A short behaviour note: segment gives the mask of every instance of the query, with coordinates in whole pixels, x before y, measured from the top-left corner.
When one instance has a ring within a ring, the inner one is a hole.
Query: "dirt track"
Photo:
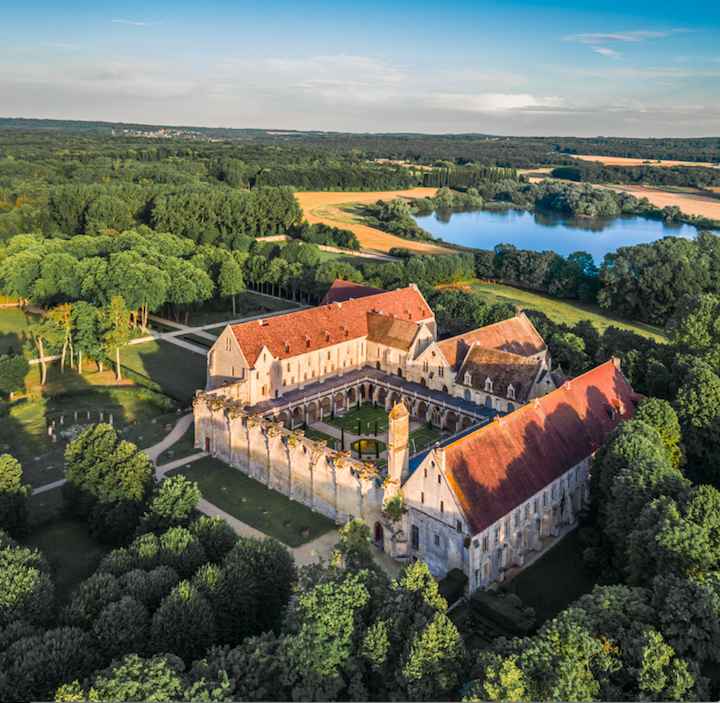
[[[365,225],[346,222],[348,215],[340,211],[337,206],[343,203],[373,203],[380,199],[387,201],[399,197],[407,199],[430,197],[436,193],[436,188],[416,188],[411,190],[399,191],[365,192],[352,193],[344,192],[296,192],[296,197],[305,214],[307,221],[311,224],[320,223],[353,231],[357,236],[363,248],[386,253],[393,247],[402,247],[424,254],[435,254],[456,253],[455,251],[431,244],[407,240]]]

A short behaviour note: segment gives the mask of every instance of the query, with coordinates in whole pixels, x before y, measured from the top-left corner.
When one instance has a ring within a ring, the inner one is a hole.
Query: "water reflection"
[[[684,224],[667,224],[662,221],[624,215],[615,217],[597,218],[570,215],[553,211],[538,211],[531,213],[526,211],[510,209],[496,210],[476,210],[463,208],[454,210],[442,209],[431,214],[414,217],[420,226],[445,241],[472,247],[491,249],[497,244],[506,243],[522,248],[537,250],[551,250],[566,256],[574,251],[585,250],[592,254],[597,265],[601,264],[605,254],[614,251],[619,247],[654,241],[666,236],[673,235],[691,238],[698,232],[695,228]]]

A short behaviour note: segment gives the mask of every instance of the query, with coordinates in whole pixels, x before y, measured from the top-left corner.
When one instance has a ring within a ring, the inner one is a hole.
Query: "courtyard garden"
[[[340,440],[335,438],[328,434],[314,427],[309,426],[305,431],[305,437],[313,441],[319,442],[320,441],[325,441],[330,449],[340,450]]]
[[[357,407],[345,413],[341,416],[327,417],[323,419],[324,422],[345,432],[355,435],[367,435],[380,436],[388,433],[388,414],[384,409],[367,404]]]
[[[217,459],[206,457],[168,472],[169,476],[184,474],[189,480],[196,481],[205,499],[209,502],[237,519],[293,548],[307,543],[336,528],[333,521],[273,490]],[[307,536],[302,537],[301,528],[308,528]]]

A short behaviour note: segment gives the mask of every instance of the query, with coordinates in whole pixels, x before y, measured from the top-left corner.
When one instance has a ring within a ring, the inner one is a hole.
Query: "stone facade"
[[[623,417],[607,414],[606,407],[631,408],[634,395],[616,364],[610,362],[571,382],[553,371],[546,345],[524,315],[439,343],[433,313],[415,287],[389,293],[363,292],[361,286],[332,287],[327,299],[335,301],[315,309],[225,328],[208,356],[208,390],[198,392],[195,405],[195,445],[261,482],[341,524],[359,516],[372,528],[376,544],[396,560],[425,559],[433,573],[441,576],[454,567],[469,575],[471,590],[503,579],[506,568],[522,565],[529,550],[542,550],[546,538],[573,521],[587,503],[588,462],[606,434]],[[390,411],[386,471],[305,437],[302,427],[366,401]],[[417,453],[409,440],[410,420],[433,423],[454,435],[428,451]],[[391,515],[385,507],[400,492],[408,512],[400,517]],[[336,300],[351,293],[362,298]]]

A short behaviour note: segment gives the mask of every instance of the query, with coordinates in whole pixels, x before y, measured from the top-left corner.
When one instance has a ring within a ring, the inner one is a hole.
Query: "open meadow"
[[[497,303],[505,303],[525,309],[535,309],[544,313],[556,323],[563,323],[572,326],[581,320],[588,319],[601,333],[611,325],[620,329],[627,330],[662,343],[667,341],[663,329],[651,325],[632,321],[613,315],[597,305],[581,303],[577,301],[564,300],[556,297],[528,291],[509,286],[475,280],[466,286],[476,293],[489,305]]]
[[[431,244],[407,240],[361,223],[360,218],[342,209],[343,205],[354,203],[373,203],[380,199],[386,201],[396,198],[414,199],[433,196],[437,188],[416,188],[411,190],[399,191],[364,192],[299,192],[295,194],[308,222],[312,224],[320,223],[349,230],[355,233],[364,249],[387,253],[392,247],[402,247],[420,254],[436,254],[455,253],[454,250]]]

